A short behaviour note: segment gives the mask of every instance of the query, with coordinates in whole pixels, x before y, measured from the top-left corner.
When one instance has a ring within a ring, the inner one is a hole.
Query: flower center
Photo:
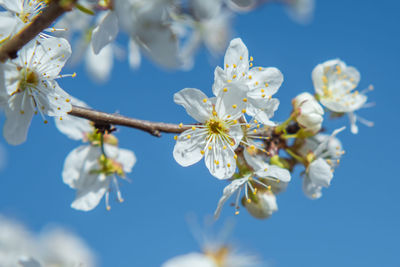
[[[39,78],[38,74],[34,71],[28,68],[20,68],[20,78],[18,86],[16,91],[11,94],[12,97],[15,94],[23,92],[28,88],[36,88],[36,87],[39,83]]]
[[[217,266],[225,266],[227,255],[228,257],[229,252],[229,248],[224,246],[225,247],[222,247],[216,251],[205,251],[204,254],[210,258],[215,262]]]
[[[37,86],[39,82],[39,78],[38,74],[34,71],[28,68],[24,68],[22,69],[21,70],[21,77],[19,87],[19,89],[23,91],[24,90],[28,87],[35,87]]]
[[[218,134],[216,135],[224,134],[228,132],[228,129],[225,124],[224,121],[216,117],[214,117],[212,118],[206,122],[206,127],[208,130],[209,135],[213,135]]]

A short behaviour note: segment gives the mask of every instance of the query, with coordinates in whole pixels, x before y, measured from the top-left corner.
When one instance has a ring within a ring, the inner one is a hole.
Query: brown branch
[[[5,62],[8,58],[12,59],[17,57],[17,52],[26,44],[33,39],[44,30],[50,26],[55,20],[66,12],[71,10],[75,4],[76,0],[52,0],[48,6],[33,19],[31,23],[26,26],[18,33],[8,40],[2,45],[0,47],[0,62]]]
[[[161,132],[170,133],[180,133],[188,129],[190,127],[180,125],[160,122],[153,122],[145,120],[141,120],[133,118],[126,117],[118,114],[111,114],[103,112],[81,107],[75,106],[73,105],[69,115],[87,119],[93,122],[98,125],[117,125],[124,126],[137,129],[148,132],[154,136],[159,137],[161,136]]]

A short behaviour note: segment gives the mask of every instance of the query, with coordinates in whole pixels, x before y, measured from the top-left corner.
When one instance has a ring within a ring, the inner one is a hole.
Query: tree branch
[[[5,62],[8,58],[12,59],[17,57],[17,52],[26,44],[33,39],[44,30],[50,26],[55,20],[66,12],[72,10],[72,9],[76,2],[76,0],[54,0],[49,3],[49,5],[41,12],[26,26],[18,33],[8,40],[2,45],[0,47],[0,62]]]
[[[81,107],[75,106],[73,105],[69,115],[86,119],[91,121],[99,125],[117,125],[124,126],[137,129],[148,132],[154,136],[159,137],[161,136],[161,132],[170,133],[180,133],[190,128],[189,127],[180,125],[160,122],[153,122],[145,120],[141,120],[127,117],[117,114],[111,114],[103,112]]]

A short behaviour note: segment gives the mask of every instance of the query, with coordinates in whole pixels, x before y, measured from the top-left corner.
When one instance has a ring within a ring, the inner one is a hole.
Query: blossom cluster
[[[291,173],[296,165],[303,165],[305,169],[303,177],[303,190],[306,196],[315,199],[322,197],[322,189],[330,186],[334,171],[344,153],[341,143],[336,135],[346,128],[336,129],[330,136],[321,132],[325,113],[323,106],[338,117],[347,114],[350,118],[352,132],[357,134],[356,116],[354,112],[366,105],[367,97],[364,92],[355,90],[360,78],[358,71],[337,59],[328,61],[316,66],[312,73],[316,96],[306,92],[300,94],[292,100],[293,110],[288,119],[282,123],[273,122],[272,118],[279,105],[279,100],[273,97],[278,91],[283,81],[283,75],[277,68],[253,66],[254,57],[249,57],[248,49],[240,38],[231,41],[225,55],[223,68],[217,66],[212,89],[214,96],[209,98],[198,89],[186,88],[174,95],[174,102],[183,106],[189,115],[199,122],[190,126],[180,135],[175,137],[176,143],[173,153],[175,159],[181,166],[189,166],[199,161],[204,157],[205,163],[211,174],[218,179],[226,179],[231,182],[224,190],[215,212],[215,218],[219,217],[222,207],[231,196],[236,194],[234,206],[238,215],[240,202],[255,218],[268,218],[277,210],[276,195],[285,190],[291,179]]]
[[[74,53],[71,59],[71,64],[76,64],[84,58],[86,69],[95,82],[103,82],[109,79],[115,58],[120,60],[127,58],[131,68],[135,69],[140,66],[142,55],[146,56],[155,63],[163,68],[188,70],[193,67],[195,54],[201,46],[205,46],[212,56],[218,56],[223,53],[233,33],[232,22],[235,13],[249,12],[264,2],[257,0],[246,1],[238,0],[112,0],[103,1],[79,0],[80,8],[68,13],[62,19],[58,21],[55,27],[59,29],[69,29],[65,31],[57,31],[57,35],[74,42]],[[286,7],[291,17],[300,22],[307,22],[312,15],[314,7],[314,0],[296,0],[294,1],[277,1]],[[119,35],[127,36],[129,40],[126,49],[117,40]],[[94,11],[99,11],[93,17]]]

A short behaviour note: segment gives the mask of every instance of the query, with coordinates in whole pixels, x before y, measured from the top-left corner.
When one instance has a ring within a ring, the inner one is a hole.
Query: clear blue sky
[[[360,89],[373,84],[376,90],[368,95],[377,105],[373,108],[360,111],[361,115],[375,122],[375,128],[360,127],[360,134],[356,136],[347,131],[339,135],[346,152],[330,186],[320,200],[312,201],[303,196],[298,169],[286,193],[278,196],[279,211],[266,221],[257,221],[244,211],[233,219],[237,223],[231,238],[244,250],[258,253],[267,262],[277,267],[307,266],[312,267],[362,266],[367,267],[383,266],[390,267],[400,266],[399,254],[400,222],[400,182],[397,161],[399,150],[399,122],[400,2],[391,0],[374,1],[320,0],[317,4],[314,21],[309,26],[302,26],[290,20],[280,6],[267,6],[251,13],[238,16],[235,22],[235,36],[241,37],[254,57],[257,65],[278,67],[284,73],[285,81],[278,94],[282,103],[274,119],[284,120],[290,111],[290,100],[301,91],[312,91],[311,72],[315,64],[337,57],[358,68],[361,74]],[[103,201],[94,211],[83,213],[69,208],[75,192],[61,181],[61,172],[65,156],[80,143],[68,139],[56,130],[52,122],[45,126],[38,117],[34,119],[26,144],[17,147],[5,146],[8,154],[8,165],[0,174],[0,213],[21,220],[34,231],[38,231],[48,223],[56,223],[68,227],[84,238],[98,254],[102,266],[157,266],[171,257],[200,249],[190,232],[185,216],[193,211],[200,219],[212,213],[226,183],[213,178],[202,163],[186,168],[180,167],[172,158],[173,136],[165,134],[161,139],[157,139],[145,133],[119,127],[120,147],[132,149],[139,160],[129,176],[133,183],[120,183],[125,202],[121,204],[111,201],[112,209],[107,213]],[[62,80],[62,87],[71,94],[77,96],[98,109],[145,119],[172,122],[192,122],[181,107],[173,103],[172,94],[185,87],[196,87],[211,95],[214,67],[222,64],[222,58],[211,62],[202,50],[194,67],[190,72],[164,72],[145,59],[139,71],[129,71],[127,62],[120,63],[114,68],[111,82],[101,86],[96,85],[88,80],[82,67],[77,70],[78,78]],[[216,228],[233,215],[233,210],[226,206]],[[346,119],[325,124],[332,130],[347,123]]]

